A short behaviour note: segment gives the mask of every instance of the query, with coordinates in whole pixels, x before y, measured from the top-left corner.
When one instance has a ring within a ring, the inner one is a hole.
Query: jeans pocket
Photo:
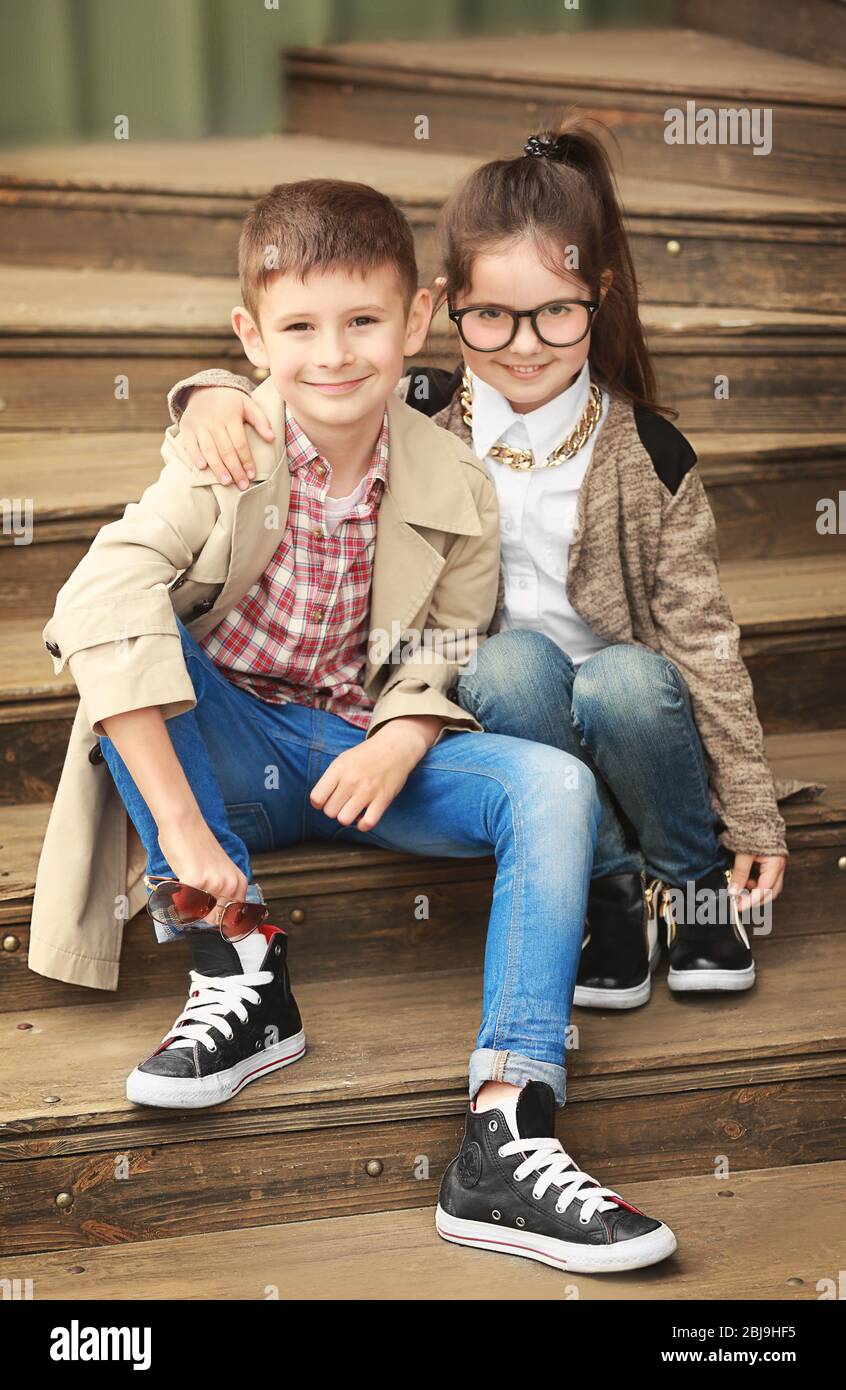
[[[231,829],[243,842],[251,854],[269,852],[274,848],[273,830],[267,810],[261,802],[226,805],[226,810]]]

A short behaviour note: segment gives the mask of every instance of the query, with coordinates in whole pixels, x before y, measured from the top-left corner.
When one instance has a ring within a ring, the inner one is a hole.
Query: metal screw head
[[[372,1159],[367,1162],[365,1169],[366,1173],[373,1178],[379,1176],[383,1173],[384,1166],[381,1160],[376,1159]]]
[[[838,870],[846,872],[846,855],[838,857],[837,866]]]
[[[290,913],[290,921],[296,925],[302,924],[306,918],[305,910],[301,908],[293,908]]]
[[[69,1210],[73,1205],[74,1199],[72,1193],[65,1191],[58,1193],[55,1199],[56,1206],[63,1210]]]
[[[4,937],[2,941],[2,949],[7,952],[14,952],[18,950],[21,943],[19,938],[13,934],[9,934]]]
[[[678,256],[682,251],[681,243],[675,239],[669,239],[666,244],[666,248],[667,254],[674,256]]]
[[[43,1098],[43,1102],[46,1104],[52,1104],[59,1103],[62,1098],[56,1095],[48,1095]]]
[[[31,1030],[33,1026],[31,1023],[23,1022],[16,1025],[16,1030]]]

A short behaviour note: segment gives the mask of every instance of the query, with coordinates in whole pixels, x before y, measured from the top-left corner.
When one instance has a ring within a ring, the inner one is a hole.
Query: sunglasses
[[[145,885],[151,890],[146,907],[152,918],[178,936],[182,929],[209,918],[218,907],[218,901],[213,894],[165,877],[145,875]],[[269,914],[269,908],[265,903],[228,901],[222,905],[216,925],[221,935],[227,940],[238,941],[253,933]],[[209,923],[205,929],[212,929]]]

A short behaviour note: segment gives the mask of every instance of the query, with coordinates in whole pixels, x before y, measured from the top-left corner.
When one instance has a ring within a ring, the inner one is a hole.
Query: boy
[[[442,855],[496,854],[497,874],[486,950],[482,1024],[471,1059],[466,1137],[442,1184],[437,1227],[446,1239],[515,1252],[574,1270],[637,1267],[663,1258],[676,1247],[673,1234],[579,1170],[554,1138],[554,1103],[564,1104],[564,1054],[598,815],[592,776],[576,758],[540,745],[488,734],[447,695],[491,621],[498,579],[497,519],[493,484],[468,449],[395,397],[404,357],[421,349],[432,311],[429,293],[418,288],[411,230],[391,200],[364,185],[314,180],[273,188],[246,217],[238,252],[243,302],[231,319],[250,361],[270,374],[256,395],[274,425],[274,441],[250,441],[257,477],[241,494],[193,466],[171,427],[165,436],[161,478],[99,535],[62,590],[44,636],[58,671],[68,662],[82,701],[39,869],[30,964],[45,974],[114,988],[119,926],[105,920],[127,810],[146,855],[147,885],[167,899],[158,938],[186,898],[209,894],[205,927],[189,935],[194,962],[188,1003],[163,1042],[128,1077],[127,1096],[138,1103],[184,1108],[223,1102],[250,1081],[302,1057],[306,1041],[288,977],[286,933],[271,925],[237,931],[262,893],[251,877],[249,852],[322,837]],[[95,734],[121,802],[92,786],[79,747]],[[61,835],[75,816],[93,858],[69,885]],[[139,898],[127,870],[126,894],[129,912]],[[99,821],[102,848],[94,855],[91,821]]]

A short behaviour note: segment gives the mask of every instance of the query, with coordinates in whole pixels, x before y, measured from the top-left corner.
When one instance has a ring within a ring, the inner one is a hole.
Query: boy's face
[[[277,273],[260,296],[258,325],[243,308],[233,309],[232,322],[251,362],[265,368],[299,424],[308,434],[310,425],[350,427],[381,414],[402,373],[404,357],[418,352],[424,340],[431,315],[431,297],[427,289],[417,291],[407,313],[398,275],[391,265],[362,273],[342,267],[311,272],[303,281],[292,274]]]
[[[513,341],[500,351],[475,351],[462,342],[462,354],[472,372],[501,393],[518,413],[526,413],[548,403],[569,386],[580,371],[589,353],[591,334],[569,347],[549,346],[537,338],[529,318],[522,318]],[[558,300],[594,298],[592,291],[576,274],[551,271],[541,262],[533,242],[522,239],[495,252],[476,255],[473,263],[471,282],[466,292],[456,297],[455,308],[493,306],[512,309],[534,309]],[[600,299],[605,297],[606,285],[600,288]]]

